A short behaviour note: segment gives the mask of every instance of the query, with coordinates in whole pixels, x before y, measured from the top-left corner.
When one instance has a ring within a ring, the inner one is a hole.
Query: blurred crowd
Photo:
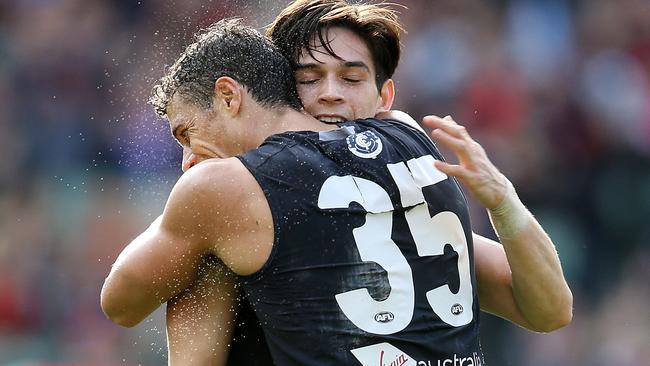
[[[650,365],[650,285],[650,50],[650,3],[646,0],[413,0],[395,2],[408,6],[400,10],[406,29],[402,62],[395,77],[398,89],[396,106],[418,119],[427,114],[452,115],[484,146],[495,163],[514,183],[521,197],[554,239],[575,298],[574,321],[568,327],[547,335],[533,334],[487,314],[482,319],[482,343],[488,365]],[[180,53],[195,31],[225,16],[241,16],[250,24],[262,30],[289,1],[139,0],[0,0],[0,225],[0,365],[153,365],[166,363],[164,323],[160,312],[134,329],[123,329],[106,320],[99,307],[99,290],[120,249],[158,215],[174,182],[180,175],[180,148],[173,142],[167,126],[146,103],[152,85]],[[484,211],[472,203],[473,231],[494,237]]]

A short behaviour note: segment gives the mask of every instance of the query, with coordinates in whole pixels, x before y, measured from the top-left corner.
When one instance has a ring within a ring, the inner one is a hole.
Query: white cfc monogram
[[[406,328],[412,320],[415,303],[415,291],[411,267],[395,242],[391,239],[393,206],[386,190],[376,183],[366,179],[349,175],[329,177],[324,183],[319,194],[318,206],[322,209],[343,209],[353,202],[360,204],[367,213],[365,225],[353,230],[353,235],[360,257],[364,261],[378,263],[386,272],[391,289],[389,297],[381,301],[374,300],[365,287],[337,294],[335,298],[341,310],[353,324],[366,332],[383,335],[394,334]],[[473,316],[472,306],[473,300],[469,260],[466,237],[460,220],[456,214],[450,211],[443,211],[431,217],[421,189],[449,179],[447,175],[433,167],[434,158],[429,155],[415,159],[386,165],[400,192],[402,207],[413,207],[406,212],[405,216],[419,256],[439,256],[444,254],[444,248],[448,243],[458,255],[457,264],[460,282],[459,290],[454,295],[447,284],[426,291],[426,297],[431,308],[442,321],[456,328],[471,323]]]

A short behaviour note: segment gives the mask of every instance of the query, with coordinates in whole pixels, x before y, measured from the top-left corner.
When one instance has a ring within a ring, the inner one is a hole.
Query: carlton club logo
[[[380,138],[372,131],[365,131],[361,133],[348,136],[346,140],[349,150],[355,155],[359,157],[368,159],[377,157],[381,153],[383,146]]]

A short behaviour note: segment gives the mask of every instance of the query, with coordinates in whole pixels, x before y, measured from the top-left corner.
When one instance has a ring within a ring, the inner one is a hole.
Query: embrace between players
[[[162,215],[120,253],[102,289],[101,307],[110,319],[121,325],[133,327],[166,302],[170,365],[417,365],[482,365],[478,319],[482,309],[533,331],[549,332],[571,322],[573,300],[552,241],[518,198],[510,181],[491,163],[482,147],[453,118],[425,117],[422,122],[432,129],[430,138],[409,115],[391,110],[395,92],[392,76],[399,61],[401,26],[395,12],[382,5],[350,4],[342,0],[297,0],[284,9],[267,31],[270,40],[235,20],[222,20],[201,33],[154,88],[151,102],[159,115],[168,118],[173,135],[183,147],[183,174],[174,187]],[[501,244],[471,232],[467,207],[459,182],[487,209]],[[445,163],[432,140],[449,148],[458,157],[458,165]]]

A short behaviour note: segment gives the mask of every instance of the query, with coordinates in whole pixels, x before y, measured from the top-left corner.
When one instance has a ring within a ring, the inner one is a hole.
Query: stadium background
[[[514,181],[522,197],[555,240],[575,298],[574,321],[569,327],[548,335],[532,334],[488,315],[483,316],[482,340],[488,365],[650,365],[650,285],[650,59],[650,4],[647,0],[535,1],[475,0],[397,1],[410,7],[401,15],[409,32],[404,41],[404,55],[396,77],[398,89],[397,107],[419,118],[425,114],[454,115],[482,143],[498,166]],[[153,82],[177,56],[196,30],[221,17],[239,15],[261,29],[288,1],[124,0],[0,0],[0,365],[152,365],[165,363],[164,325],[160,311],[134,329],[123,329],[106,321],[99,307],[99,291],[104,278],[120,249],[161,211],[164,201],[179,173],[180,148],[173,142],[164,121],[156,119],[146,100]],[[492,236],[484,211],[473,207],[474,231]]]

